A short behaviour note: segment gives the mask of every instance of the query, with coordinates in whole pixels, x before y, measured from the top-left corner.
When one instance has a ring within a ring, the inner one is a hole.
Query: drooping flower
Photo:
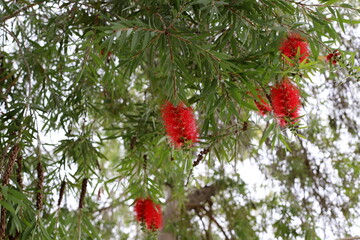
[[[301,105],[299,89],[294,85],[287,79],[283,79],[282,81],[271,88],[271,98],[274,114],[277,118],[280,126],[285,126],[289,123],[294,124],[298,120],[299,114],[299,110]]]
[[[161,206],[157,204],[155,204],[149,199],[148,198],[145,202],[145,220],[147,228],[151,230],[156,230],[161,228],[162,226],[162,217]]]
[[[267,103],[261,95],[261,90],[257,89],[258,94],[258,98],[260,101],[260,102],[256,100],[254,100],[254,102],[259,111],[259,113],[263,116],[272,111],[272,110],[271,106]]]
[[[291,33],[288,37],[281,42],[281,45],[279,49],[282,53],[283,54],[289,58],[296,61],[295,56],[296,58],[298,51],[299,53],[299,61],[301,62],[305,60],[309,57],[309,47],[307,41],[298,34],[296,33]]]
[[[137,221],[142,222],[145,220],[145,200],[147,199],[137,199],[135,204],[134,209],[136,216]]]
[[[184,103],[180,103],[175,107],[171,102],[166,102],[161,109],[162,117],[166,130],[167,134],[170,138],[171,142],[177,147],[181,147],[185,143],[189,142],[190,144],[194,143],[198,141],[198,132],[197,127],[192,108],[184,106]]]
[[[135,204],[134,209],[136,216],[137,221],[144,223],[145,223],[146,227],[151,230],[154,231],[162,228],[162,215],[161,206],[158,204],[153,203],[153,201],[149,198],[145,198],[147,199],[137,199]]]

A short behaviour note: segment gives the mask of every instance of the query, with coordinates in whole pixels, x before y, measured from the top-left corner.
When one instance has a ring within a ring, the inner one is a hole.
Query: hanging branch
[[[187,186],[189,184],[190,180],[190,178],[193,172],[193,168],[196,167],[210,150],[210,146],[209,148],[204,149],[197,155],[197,159],[193,162],[193,165],[187,178],[187,180],[185,186]]]
[[[79,209],[82,209],[84,205],[84,201],[86,193],[87,184],[88,182],[88,178],[84,178],[82,182],[82,184],[80,196],[79,205]]]
[[[143,176],[144,186],[147,186],[147,162],[148,164],[147,154],[144,154],[143,157],[143,169],[144,173]]]
[[[2,181],[2,185],[4,186],[8,185],[11,172],[12,172],[14,164],[15,164],[18,154],[20,150],[20,148],[18,144],[16,145],[15,145],[11,151],[9,159],[8,165],[3,175]]]
[[[147,156],[145,153],[143,156],[143,161],[144,159],[143,164],[143,168],[146,175],[147,167],[147,160],[148,162]]]
[[[37,210],[41,211],[43,207],[43,189],[44,177],[44,173],[43,166],[41,162],[40,161],[37,165],[37,175],[38,179],[37,184],[36,204],[36,206]]]
[[[211,149],[207,148],[203,150],[197,155],[197,159],[193,162],[193,167],[197,166],[204,157],[210,150]]]
[[[17,181],[19,185],[21,191],[24,187],[23,183],[23,179],[22,172],[23,172],[22,157],[21,155],[18,155],[16,162],[17,163],[16,176]]]
[[[0,168],[1,172],[3,172],[5,160],[8,158],[8,150],[10,146],[10,144],[8,144],[8,145],[4,147],[4,149],[3,153],[1,157]]]
[[[20,148],[18,144],[16,144],[12,149],[9,157],[9,161],[6,169],[3,175],[2,182],[2,186],[7,186],[9,182],[10,175],[13,170],[13,167],[15,163],[20,150]],[[1,240],[5,238],[6,224],[6,212],[7,214],[6,207],[5,209],[2,205],[1,209],[0,228],[0,238]],[[1,195],[0,197],[1,201],[3,198]]]
[[[65,191],[66,186],[66,182],[64,179],[61,184],[60,190],[59,192],[58,207],[60,207]]]
[[[18,156],[16,162],[17,166],[16,171],[16,178],[21,192],[23,190],[24,186],[23,181],[22,171],[23,172],[22,158],[23,160],[22,155],[18,154]],[[19,239],[20,235],[20,231],[17,230],[15,234],[15,236],[10,236],[9,239],[11,240],[15,240]],[[20,207],[20,216],[22,213],[22,207]]]

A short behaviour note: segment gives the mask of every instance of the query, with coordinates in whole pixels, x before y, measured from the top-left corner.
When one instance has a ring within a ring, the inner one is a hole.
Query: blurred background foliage
[[[202,0],[193,1],[183,0],[116,0],[10,1],[2,0],[0,20],[0,104],[1,198],[0,239],[158,239],[225,239],[324,239],[354,235],[358,231],[359,207],[359,99],[359,5],[358,1],[226,0],[222,1]],[[261,117],[254,103],[257,89],[270,93],[270,87],[286,76],[290,77],[301,89],[303,108],[299,125],[281,129],[273,116]],[[174,149],[169,143],[160,117],[160,107],[166,100],[176,103],[181,101],[195,110],[201,140],[191,148]],[[136,222],[131,207],[135,199],[148,196],[161,205],[164,212],[164,229],[159,232],[147,232]],[[309,42],[311,53],[309,62],[286,65],[279,51],[279,43],[291,32],[298,33]],[[324,57],[337,49],[341,52],[336,66],[326,62]],[[246,179],[246,172],[253,173],[256,180]]]

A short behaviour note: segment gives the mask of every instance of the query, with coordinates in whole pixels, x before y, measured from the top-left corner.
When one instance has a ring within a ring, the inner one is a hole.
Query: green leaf
[[[295,134],[301,138],[306,139],[308,139],[306,137],[298,133]]]
[[[139,41],[139,34],[141,33],[137,32],[134,32],[133,37],[131,43],[131,51],[133,51],[136,47]]]
[[[1,192],[5,199],[7,199],[8,195],[8,188],[9,190],[8,186],[1,186]]]
[[[16,215],[16,212],[14,208],[10,204],[3,200],[0,200],[0,205],[1,205],[6,209],[13,215]]]
[[[325,5],[332,5],[332,4],[337,2],[341,0],[326,0],[325,3]]]
[[[262,145],[266,140],[269,136],[271,132],[274,128],[275,127],[275,123],[273,121],[273,124],[272,122],[264,132],[261,138],[259,143],[259,147],[263,146]]]
[[[39,221],[39,226],[41,230],[41,234],[45,237],[45,239],[49,240],[53,240],[52,239],[48,232],[44,226],[42,222],[43,221]]]
[[[34,228],[35,228],[36,224],[36,220],[34,217],[34,221],[30,224],[28,224],[27,228],[26,228],[21,237],[22,240],[26,240],[30,239],[29,236]]]
[[[256,111],[258,111],[258,110],[255,105],[250,104],[242,100],[240,94],[236,88],[228,88],[228,90],[231,96],[239,105],[239,106],[248,108],[249,109]]]
[[[341,15],[338,10],[334,10],[336,11],[336,15],[340,26],[343,32],[345,33],[345,30],[342,16]]]
[[[352,5],[343,3],[344,4],[340,4],[341,7],[348,8],[353,8],[353,6]]]
[[[287,150],[290,152],[292,151],[290,147],[282,134],[279,134],[278,136],[279,140],[283,143]]]
[[[5,9],[10,16],[12,13],[13,13],[9,7],[6,1],[2,0],[1,0],[2,4],[2,5]]]

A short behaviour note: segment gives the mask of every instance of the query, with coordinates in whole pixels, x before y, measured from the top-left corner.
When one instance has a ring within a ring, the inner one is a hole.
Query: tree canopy
[[[360,170],[359,119],[359,36],[360,10],[358,1],[323,0],[319,1],[295,0],[156,0],[118,0],[2,1],[0,19],[0,149],[1,153],[0,170],[2,182],[0,194],[0,239],[300,239],[322,239],[355,235],[359,218]]]

